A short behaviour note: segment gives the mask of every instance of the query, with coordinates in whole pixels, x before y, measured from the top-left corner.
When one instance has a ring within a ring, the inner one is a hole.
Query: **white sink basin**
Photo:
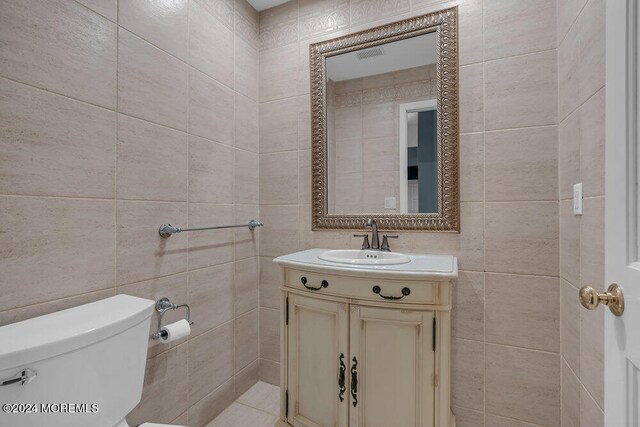
[[[328,250],[317,256],[319,258],[326,261],[356,265],[390,265],[409,263],[411,260],[409,256],[400,253],[371,250]]]
[[[456,278],[458,275],[457,258],[448,255],[406,254],[369,250],[349,250],[322,248],[314,248],[278,257],[273,262],[285,267],[317,273],[331,273],[370,278],[385,278],[401,280],[438,280]]]

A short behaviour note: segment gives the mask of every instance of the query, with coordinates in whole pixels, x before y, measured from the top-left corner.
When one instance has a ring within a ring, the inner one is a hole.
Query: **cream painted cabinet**
[[[339,393],[339,377],[337,373],[341,365],[345,373],[348,360],[348,333],[349,325],[347,304],[295,295],[288,296],[289,317],[286,331],[290,345],[287,360],[287,369],[290,387],[287,388],[288,408],[288,419],[290,424],[296,427],[344,427],[348,426],[347,390]]]
[[[293,294],[287,296],[289,309],[288,325],[287,380],[288,418],[290,425],[308,427],[361,426],[378,427],[401,426],[432,426],[434,396],[433,387],[423,385],[432,384],[434,372],[433,327],[434,313],[426,311],[405,311],[397,309],[377,308],[330,301]]]
[[[357,377],[357,391],[351,396],[350,413],[350,426],[384,427],[395,426],[432,426],[434,419],[434,389],[433,385],[434,365],[433,330],[434,313],[427,311],[407,311],[399,309],[380,308],[352,305],[350,312],[350,372]]]
[[[450,410],[450,325],[451,291],[450,277],[431,280],[418,277],[408,279],[380,278],[333,270],[325,272],[314,267],[306,270],[300,265],[284,266],[282,278],[281,380],[282,412],[278,426],[330,427],[450,427],[456,424]]]

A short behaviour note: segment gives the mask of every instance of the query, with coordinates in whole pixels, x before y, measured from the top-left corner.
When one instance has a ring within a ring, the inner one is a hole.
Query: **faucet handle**
[[[380,249],[384,251],[391,251],[390,248],[388,241],[389,237],[390,238],[396,239],[400,236],[396,235],[385,235],[387,234],[383,235],[383,240]]]
[[[368,249],[370,248],[369,237],[368,239],[368,234],[355,234],[352,236],[357,237],[362,237],[364,238],[361,249]]]

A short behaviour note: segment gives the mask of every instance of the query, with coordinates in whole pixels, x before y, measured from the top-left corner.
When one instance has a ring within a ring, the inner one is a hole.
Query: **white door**
[[[610,427],[639,427],[640,349],[640,282],[639,229],[638,155],[637,130],[638,68],[637,57],[638,35],[637,25],[638,19],[637,0],[607,0],[606,21],[606,187],[605,214],[605,277],[608,284],[617,282],[624,291],[624,313],[619,318],[606,309],[605,318],[605,426]]]
[[[348,409],[348,335],[349,329],[347,304],[322,300],[289,294],[288,353],[288,366],[287,387],[289,399],[288,422],[295,427],[347,427]]]
[[[350,348],[349,367],[351,376],[349,385],[350,427],[433,427],[435,402],[434,391],[434,361],[433,326],[434,312],[376,308],[351,305],[350,322]]]

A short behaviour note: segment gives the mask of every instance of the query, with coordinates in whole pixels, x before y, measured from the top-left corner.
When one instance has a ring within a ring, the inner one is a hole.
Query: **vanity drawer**
[[[293,270],[288,270],[286,286],[314,293],[379,302],[390,302],[424,304],[438,304],[438,282],[422,281],[393,280],[344,276]]]

